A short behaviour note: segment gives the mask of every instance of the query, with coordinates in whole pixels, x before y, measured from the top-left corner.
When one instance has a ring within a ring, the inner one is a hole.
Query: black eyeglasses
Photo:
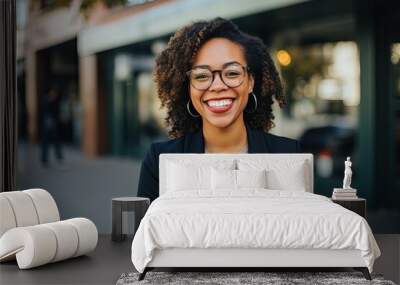
[[[238,63],[232,63],[227,65],[221,70],[212,70],[207,67],[201,67],[203,66],[196,67],[190,70],[186,73],[189,78],[190,83],[195,89],[203,91],[208,89],[212,84],[215,78],[215,73],[219,73],[220,78],[226,86],[233,88],[240,86],[243,82],[246,74],[249,70],[249,68]]]

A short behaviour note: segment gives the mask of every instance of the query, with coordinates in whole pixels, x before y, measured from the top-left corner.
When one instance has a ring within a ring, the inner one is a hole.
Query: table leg
[[[112,204],[112,240],[115,241],[122,241],[124,238],[122,234],[122,204],[113,201]]]

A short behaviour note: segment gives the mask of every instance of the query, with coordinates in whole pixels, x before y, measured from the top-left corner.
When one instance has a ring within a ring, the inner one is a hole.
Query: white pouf
[[[29,189],[31,190],[7,192],[0,193],[0,262],[16,259],[20,269],[26,269],[86,254],[95,249],[98,241],[98,233],[95,224],[91,221],[85,218],[77,218],[61,221],[56,203],[50,194],[46,191],[42,189]]]

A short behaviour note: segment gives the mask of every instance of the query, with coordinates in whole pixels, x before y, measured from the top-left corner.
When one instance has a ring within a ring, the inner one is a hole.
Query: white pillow
[[[212,190],[217,190],[221,189],[228,190],[237,190],[243,188],[266,188],[267,185],[266,180],[266,169],[258,170],[235,170],[219,169],[211,168],[211,185]]]
[[[237,187],[240,188],[267,188],[267,173],[266,169],[261,169],[263,170],[236,170],[237,182]]]
[[[268,180],[267,186],[269,189],[278,190],[301,191],[306,192],[306,180],[305,165],[303,161],[303,163],[299,163],[294,166],[290,171],[281,171],[276,169],[268,170],[267,173],[267,182]]]
[[[252,170],[252,171],[265,168],[266,170],[266,176],[267,186],[266,188],[274,190],[304,191],[306,191],[308,182],[307,177],[308,173],[306,161],[302,160],[279,160],[273,161],[253,160],[249,160],[240,159],[238,162],[238,168],[241,170]]]
[[[181,191],[195,189],[210,189],[210,167],[188,166],[190,167],[180,164],[171,162],[168,165],[167,191]]]
[[[217,169],[213,167],[212,169],[211,167],[211,189],[214,190],[222,189],[229,190],[235,190],[236,188],[236,170],[230,169]]]
[[[167,179],[166,184],[167,191],[177,191],[194,190],[192,189],[201,190],[211,190],[211,168],[220,169],[234,169],[236,164],[235,160],[228,160],[206,161],[199,163],[194,164],[191,160],[171,160],[166,164],[167,170]]]

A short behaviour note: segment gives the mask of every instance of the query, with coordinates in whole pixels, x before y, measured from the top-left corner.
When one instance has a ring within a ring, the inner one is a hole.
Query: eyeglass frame
[[[188,75],[190,85],[197,90],[201,91],[205,91],[209,89],[212,85],[215,79],[215,73],[219,73],[219,76],[221,80],[227,87],[231,88],[235,88],[240,86],[244,82],[244,78],[241,82],[241,83],[236,86],[230,86],[227,84],[225,82],[222,75],[222,71],[227,67],[231,65],[237,65],[241,66],[244,72],[248,74],[250,72],[250,68],[247,66],[243,65],[238,62],[234,61],[236,62],[229,62],[224,64],[222,69],[212,70],[208,67],[201,67],[204,69],[208,69],[212,74],[212,79],[208,87],[204,89],[199,89],[195,87],[192,83],[190,79],[190,75],[194,68],[186,72],[187,77]],[[196,68],[200,68],[200,66],[198,67],[194,67]]]

